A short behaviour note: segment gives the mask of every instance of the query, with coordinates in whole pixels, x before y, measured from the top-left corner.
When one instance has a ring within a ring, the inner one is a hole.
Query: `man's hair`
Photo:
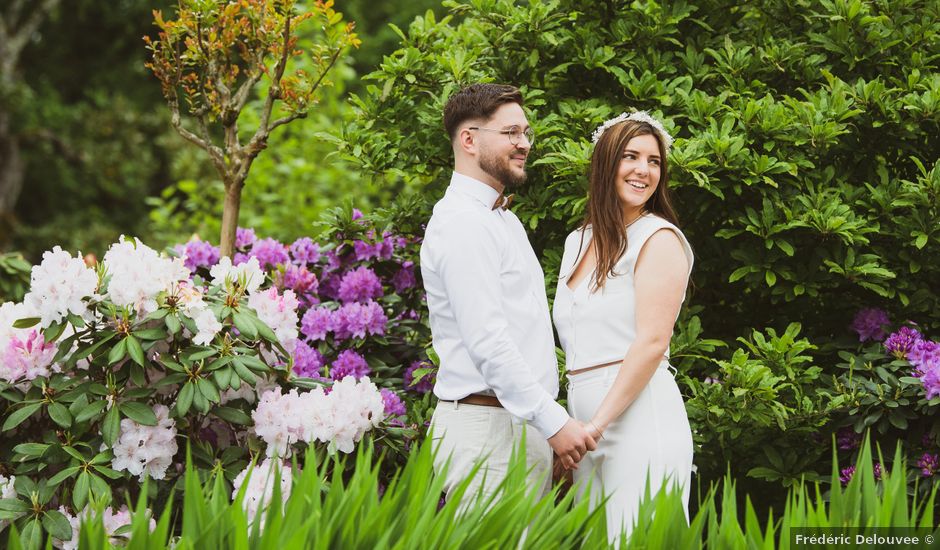
[[[449,98],[444,109],[444,126],[451,140],[454,139],[461,124],[468,120],[475,119],[489,119],[500,106],[507,103],[516,103],[523,106],[523,99],[521,93],[516,87],[510,85],[494,84],[473,84],[462,89]]]

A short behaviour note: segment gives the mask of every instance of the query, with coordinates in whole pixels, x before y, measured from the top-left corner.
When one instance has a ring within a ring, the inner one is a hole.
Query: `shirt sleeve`
[[[507,336],[509,324],[502,306],[502,294],[499,276],[501,270],[500,249],[505,239],[492,224],[462,217],[451,220],[442,230],[443,242],[447,242],[447,248],[440,251],[437,261],[440,277],[453,310],[458,330],[473,363],[501,403],[510,413],[527,421],[548,439],[558,432],[569,419],[567,412],[539,383],[532,370],[514,342]]]

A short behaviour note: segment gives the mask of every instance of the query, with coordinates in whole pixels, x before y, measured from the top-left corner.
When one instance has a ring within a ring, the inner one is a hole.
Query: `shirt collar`
[[[454,171],[449,186],[448,190],[467,196],[476,200],[488,208],[492,207],[500,193],[485,183],[469,176]]]

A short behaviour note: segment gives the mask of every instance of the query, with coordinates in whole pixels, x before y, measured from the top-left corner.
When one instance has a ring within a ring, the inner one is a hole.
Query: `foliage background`
[[[279,130],[252,170],[244,196],[241,224],[287,242],[306,233],[325,208],[346,201],[366,210],[397,203],[386,214],[395,223],[419,224],[446,184],[451,155],[439,121],[444,100],[460,86],[477,80],[508,82],[524,88],[538,143],[517,211],[527,226],[553,290],[562,241],[582,216],[590,132],[604,120],[626,109],[650,109],[678,137],[670,163],[682,225],[696,252],[694,287],[678,328],[673,350],[696,433],[700,479],[718,479],[730,459],[734,473],[771,502],[782,494],[767,489],[830,472],[829,438],[840,426],[873,427],[882,441],[904,440],[909,454],[936,450],[940,433],[933,405],[909,377],[910,365],[887,355],[879,343],[861,345],[849,325],[858,308],[874,306],[890,311],[895,327],[909,321],[936,340],[940,324],[938,207],[940,203],[940,3],[922,0],[766,0],[745,5],[727,1],[606,2],[477,0],[368,3],[352,0],[336,7],[357,23],[364,43],[335,74],[337,85],[310,117]],[[177,243],[193,234],[215,240],[221,211],[221,186],[205,159],[172,132],[156,81],[147,75],[141,35],[153,32],[150,9],[169,9],[173,2],[128,0],[112,3],[81,0],[52,12],[23,55],[18,88],[2,100],[14,112],[29,167],[12,228],[0,233],[0,251],[21,251],[30,262],[53,245],[99,253],[121,233],[135,234],[154,245]],[[1,292],[14,298],[23,279],[5,258]]]

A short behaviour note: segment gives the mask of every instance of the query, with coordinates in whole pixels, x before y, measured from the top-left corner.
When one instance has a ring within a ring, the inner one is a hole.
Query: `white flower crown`
[[[596,144],[604,132],[608,129],[622,122],[629,120],[646,123],[653,127],[660,137],[667,153],[668,153],[673,142],[672,136],[668,133],[660,122],[645,111],[638,111],[631,113],[623,113],[604,122],[601,126],[596,129],[592,135],[592,143]]]

